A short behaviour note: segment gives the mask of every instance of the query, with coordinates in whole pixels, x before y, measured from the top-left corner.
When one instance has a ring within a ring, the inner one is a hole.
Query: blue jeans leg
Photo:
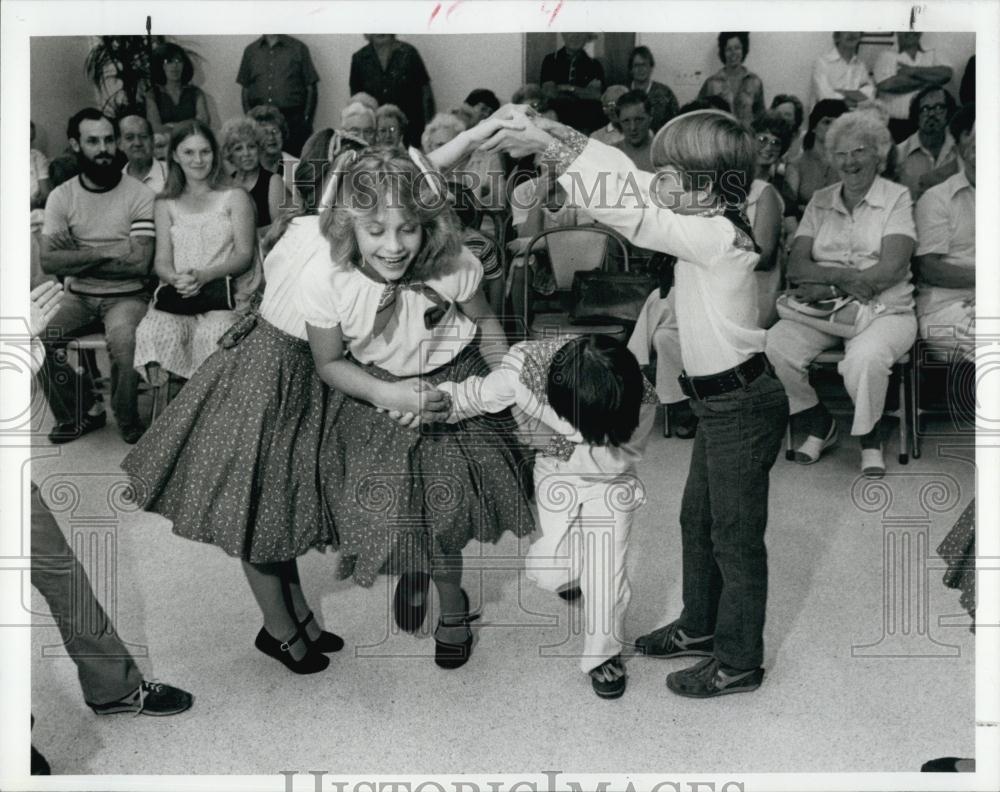
[[[727,666],[751,669],[762,664],[768,576],[765,537],[770,470],[780,449],[788,418],[788,400],[778,379],[766,373],[745,388],[715,397],[691,401],[700,421],[681,512],[684,608],[680,622],[687,633],[715,635],[715,656]]]

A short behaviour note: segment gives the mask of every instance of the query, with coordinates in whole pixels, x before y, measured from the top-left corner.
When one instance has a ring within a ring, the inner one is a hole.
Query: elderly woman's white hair
[[[871,110],[863,111],[854,110],[841,116],[833,121],[827,131],[825,138],[825,148],[829,151],[834,151],[842,137],[849,134],[856,134],[875,147],[879,160],[879,174],[885,169],[889,153],[893,145],[893,141],[886,125],[881,122],[877,114]]]
[[[352,95],[348,100],[348,104],[359,103],[369,107],[374,111],[378,109],[379,105],[378,101],[371,95],[365,92],[359,92]]]
[[[887,105],[883,101],[876,99],[869,99],[856,104],[855,112],[867,112],[873,115],[877,120],[888,128],[889,122],[891,116]]]
[[[467,127],[458,117],[451,113],[437,113],[425,128],[421,137],[421,147],[426,152],[432,135],[440,130],[446,130],[452,133],[452,138],[464,132]]]
[[[359,116],[369,118],[372,124],[376,125],[376,116],[374,111],[369,107],[359,102],[354,102],[349,104],[342,110],[341,117],[341,127],[346,126],[348,118]]]

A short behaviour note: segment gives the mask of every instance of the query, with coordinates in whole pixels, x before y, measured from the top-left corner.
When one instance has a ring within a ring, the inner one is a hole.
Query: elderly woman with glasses
[[[391,104],[384,104],[376,110],[376,142],[380,145],[386,145],[402,148],[408,123],[406,116],[398,106]]]
[[[367,106],[357,101],[346,106],[341,113],[341,119],[340,130],[354,137],[364,140],[371,145],[376,142],[377,128],[376,114]]]
[[[261,127],[262,133],[259,153],[261,165],[266,169],[281,176],[286,193],[296,200],[297,194],[294,183],[294,172],[299,160],[283,149],[289,135],[289,127],[281,111],[273,105],[258,105],[247,111],[247,117],[254,121]]]
[[[917,330],[909,265],[916,238],[910,190],[880,176],[893,142],[887,128],[870,114],[851,111],[830,124],[825,143],[841,180],[815,192],[807,207],[790,252],[787,274],[795,300],[815,312],[831,312],[819,319],[793,309],[781,312],[783,318],[768,331],[766,352],[789,395],[793,424],[808,436],[795,453],[795,462],[811,465],[838,440],[838,426],[809,383],[808,367],[821,351],[843,346],[844,358],[837,366],[855,408],[851,434],[860,438],[863,474],[880,478],[886,471],[881,448],[880,424],[891,368],[912,346]],[[854,298],[834,313],[829,311],[842,302],[839,298]]]

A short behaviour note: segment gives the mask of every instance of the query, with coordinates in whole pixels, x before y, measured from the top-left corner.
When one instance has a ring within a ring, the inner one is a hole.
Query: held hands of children
[[[388,384],[379,403],[375,405],[378,411],[388,413],[389,417],[406,427],[415,428],[422,423],[444,422],[451,412],[452,402],[450,395],[421,380],[408,379]]]

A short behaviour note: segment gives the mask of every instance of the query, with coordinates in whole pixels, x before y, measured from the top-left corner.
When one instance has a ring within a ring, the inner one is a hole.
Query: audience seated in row
[[[702,85],[702,98],[684,110],[706,103],[728,110],[733,102],[736,113],[758,120],[753,129],[758,149],[758,168],[746,209],[764,253],[759,277],[762,281],[760,315],[765,327],[773,318],[773,278],[780,279],[786,229],[773,228],[774,210],[803,211],[816,191],[836,183],[839,172],[829,160],[824,138],[827,126],[851,106],[878,113],[882,111],[869,98],[872,84],[857,73],[857,34],[836,32],[833,49],[814,68],[814,86],[829,87],[846,101],[820,99],[812,111],[801,157],[785,164],[802,120],[802,104],[792,95],[775,96],[773,105],[792,125],[763,114],[755,94],[759,81],[743,64],[749,49],[749,34],[727,32],[719,36],[719,54],[725,66]],[[289,129],[279,109],[262,104],[251,111],[257,129],[248,118],[233,119],[224,126],[218,165],[224,168],[225,185],[242,187],[252,198],[258,226],[266,226],[289,195],[295,196],[292,174],[296,160],[282,149]],[[945,89],[930,84],[912,93],[910,115],[918,130],[885,159],[891,176],[893,160],[898,160],[899,177],[917,199],[927,187],[946,181],[959,170],[956,147],[945,126],[955,103]],[[646,47],[635,47],[629,59],[631,86],[612,86],[603,97],[614,100],[614,109],[607,108],[609,125],[593,136],[610,138],[642,170],[653,170],[648,153],[654,122],[677,105],[670,88],[651,80],[654,59]],[[342,129],[369,141],[398,145],[408,133],[410,121],[400,108],[385,104],[373,112],[374,99],[359,92],[342,114]],[[158,192],[167,170],[154,155],[150,138],[155,126],[138,115],[122,118],[120,146],[128,161],[123,169]],[[502,206],[507,196],[505,178],[512,169],[496,156],[477,153],[457,166],[453,175],[479,198],[479,206]],[[422,140],[426,152],[435,149],[465,128],[455,113],[439,114],[427,128]],[[474,89],[457,111],[474,123],[492,113],[501,103],[489,89]],[[190,83],[190,61],[164,50],[159,52],[171,87]],[[542,89],[528,83],[513,98],[550,113]],[[561,207],[554,190],[546,204],[552,215]],[[576,51],[563,50],[574,64],[587,63]],[[271,167],[279,176],[263,178]]]

